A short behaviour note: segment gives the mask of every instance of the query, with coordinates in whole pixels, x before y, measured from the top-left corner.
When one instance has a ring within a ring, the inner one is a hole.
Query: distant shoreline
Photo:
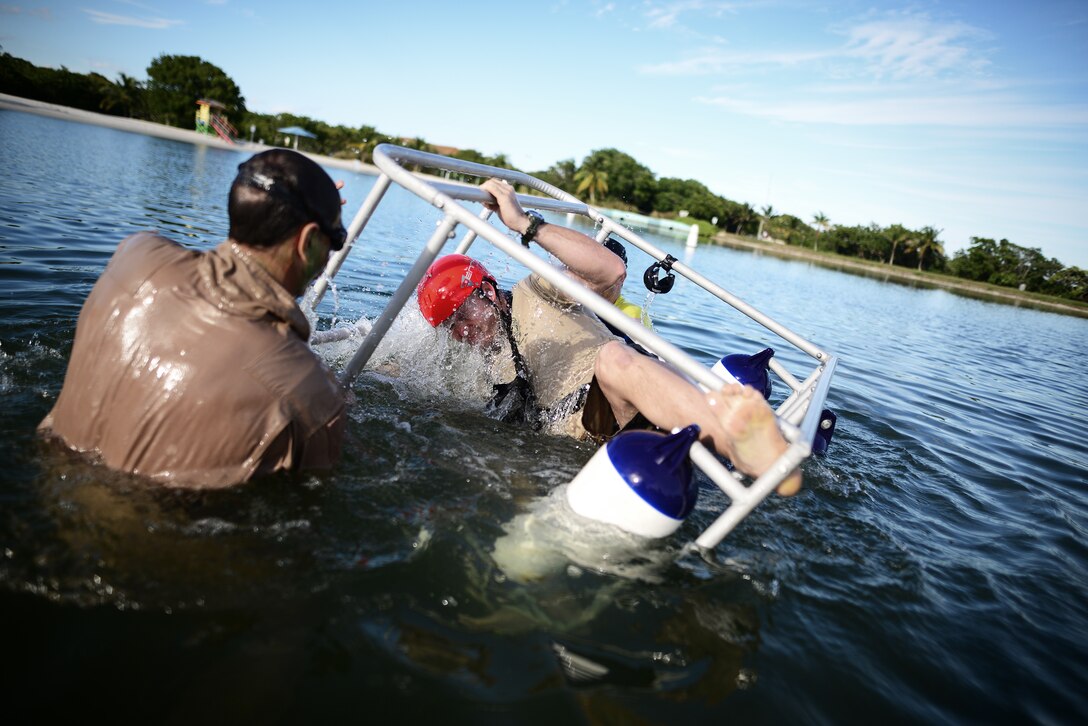
[[[1024,293],[1014,289],[929,272],[925,272],[828,253],[822,253],[805,248],[776,243],[766,243],[728,233],[721,232],[713,236],[712,243],[732,248],[770,255],[785,259],[804,261],[835,270],[899,283],[947,290],[957,294],[1007,305],[1020,306],[1079,317],[1088,318],[1088,306],[1052,298],[1042,298],[1032,293]]]
[[[102,126],[122,131],[228,150],[255,153],[277,147],[240,140],[236,143],[230,143],[218,137],[205,134],[193,130],[174,127],[143,120],[113,116],[4,94],[0,94],[0,109],[25,112],[65,120]],[[324,165],[375,175],[381,174],[378,167],[355,160],[340,159],[304,152],[300,152]]]
[[[955,293],[999,303],[1088,318],[1088,306],[1080,306],[1075,303],[1044,299],[1012,289],[886,265],[779,244],[764,243],[732,234],[721,232],[711,237],[711,243],[761,254],[769,254],[780,258],[805,261],[840,271],[904,283],[948,290]],[[27,112],[54,118],[109,127],[117,130],[224,149],[254,153],[276,147],[244,141],[233,144],[222,139],[197,132],[142,120],[119,117],[42,102],[0,93],[0,109]],[[382,173],[376,166],[356,160],[348,160],[302,152],[324,165],[374,175]]]

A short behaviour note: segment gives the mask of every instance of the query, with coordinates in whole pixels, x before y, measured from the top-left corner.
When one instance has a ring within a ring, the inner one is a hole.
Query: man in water
[[[705,394],[670,368],[618,341],[598,318],[534,273],[521,281],[510,292],[502,291],[481,263],[461,255],[450,255],[436,260],[419,284],[417,296],[421,312],[432,326],[445,325],[454,339],[495,353],[508,341],[518,378],[527,381],[530,406],[541,411],[550,431],[578,437],[608,438],[642,418],[665,431],[698,423],[702,442],[732,461],[739,470],[751,476],[762,475],[788,446],[779,432],[773,412],[758,392],[748,386],[728,385],[720,391]],[[510,184],[493,178],[481,185],[496,201],[486,206],[497,212],[505,226],[521,236],[524,245],[535,242],[563,264],[568,275],[614,304],[626,275],[624,262],[607,248],[580,232],[548,223],[522,209]],[[794,470],[779,487],[779,494],[794,494],[801,486],[800,472]]]
[[[309,348],[310,325],[295,301],[326,264],[330,251],[340,249],[345,241],[338,187],[315,162],[291,150],[270,150],[241,163],[228,197],[229,239],[207,252],[194,251],[148,231],[123,240],[82,307],[64,385],[54,408],[39,426],[39,431],[116,469],[175,486],[222,487],[275,471],[330,468],[339,457],[345,414],[345,393],[331,373]]]

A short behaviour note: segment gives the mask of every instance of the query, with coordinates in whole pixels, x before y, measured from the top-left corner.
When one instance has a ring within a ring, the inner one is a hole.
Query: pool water
[[[0,450],[6,463],[0,495],[0,588],[7,659],[4,689],[40,718],[97,714],[178,724],[191,718],[285,723],[383,719],[481,723],[942,722],[1082,722],[1088,714],[1088,506],[1086,502],[1088,321],[964,298],[717,247],[684,250],[681,240],[654,238],[654,243],[842,359],[828,400],[839,421],[829,456],[806,461],[801,495],[767,500],[706,559],[680,550],[716,516],[724,498],[705,481],[696,512],[671,539],[647,544],[578,518],[563,507],[562,489],[594,452],[593,446],[501,424],[483,415],[487,368],[405,311],[356,385],[342,464],[327,476],[281,476],[220,492],[158,490],[41,443],[33,431],[59,393],[80,305],[121,237],[148,227],[200,249],[226,237],[226,190],[245,155],[0,110]],[[377,316],[438,221],[438,212],[394,187],[318,311],[321,328]],[[683,279],[649,306],[657,330],[708,366],[721,355],[772,347],[797,376],[812,363]],[[473,249],[506,286],[525,272],[480,241]],[[344,180],[350,217],[375,180],[365,174],[329,169]],[[632,248],[627,300],[645,302],[640,273],[649,260]],[[320,349],[335,368],[351,354],[349,342]],[[520,568],[499,567],[496,545],[515,551]]]

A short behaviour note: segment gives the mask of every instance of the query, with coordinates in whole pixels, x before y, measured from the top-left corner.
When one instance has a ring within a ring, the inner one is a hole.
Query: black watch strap
[[[524,232],[521,236],[521,242],[527,248],[535,238],[540,225],[545,223],[543,216],[538,212],[534,210],[530,210],[526,212],[530,220],[529,224]]]

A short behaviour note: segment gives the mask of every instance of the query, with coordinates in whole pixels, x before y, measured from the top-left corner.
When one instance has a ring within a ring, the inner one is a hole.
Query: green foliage
[[[607,192],[610,198],[618,200],[637,209],[644,214],[654,210],[654,200],[657,189],[654,175],[649,168],[639,163],[632,156],[612,148],[595,150],[583,162],[581,168],[591,170],[595,174],[603,174],[607,181]]]
[[[970,247],[947,260],[939,236],[941,231],[931,226],[914,231],[899,225],[833,226],[821,211],[812,217],[814,228],[793,215],[776,213],[770,204],[758,210],[715,194],[695,179],[657,178],[651,170],[617,148],[596,149],[578,166],[573,159],[562,160],[533,175],[570,194],[588,193],[592,204],[599,196],[619,206],[675,218],[686,211],[683,221],[698,224],[702,236],[712,235],[718,227],[740,234],[757,235],[765,229],[771,236],[795,245],[811,245],[825,251],[897,265],[948,271],[960,277],[1088,302],[1088,272],[1076,267],[1065,267],[1056,259],[1046,258],[1038,248],[1025,248],[1007,241],[973,237]],[[192,127],[197,98],[209,98],[225,104],[236,116],[239,133],[246,138],[254,126],[252,138],[273,145],[289,143],[276,129],[289,126],[302,126],[316,135],[315,139],[299,139],[300,150],[371,163],[374,147],[388,142],[433,152],[426,140],[397,138],[379,132],[372,126],[345,127],[291,114],[261,114],[247,111],[239,87],[219,68],[199,57],[161,55],[149,65],[147,85],[122,73],[115,82],[95,73],[83,74],[37,66],[0,51],[0,92],[71,107]],[[455,157],[503,168],[512,168],[503,153],[490,157],[470,148],[455,153]]]
[[[504,154],[499,154],[495,156],[488,156],[474,149],[465,149],[456,151],[452,155],[453,158],[500,168],[508,169],[512,168],[508,160]],[[463,174],[451,172],[448,176],[452,179],[469,182],[481,182],[484,180],[474,175]]]
[[[572,195],[576,193],[577,185],[575,178],[578,168],[573,159],[565,159],[554,164],[546,170],[533,172],[532,175]]]
[[[109,80],[97,73],[85,74],[75,73],[63,67],[59,69],[39,67],[5,52],[0,55],[0,92],[45,102],[57,104],[88,111],[100,111],[103,101],[105,87],[111,85]]]
[[[605,168],[604,161],[599,158],[595,158],[591,156],[586,159],[575,174],[575,179],[577,183],[576,194],[589,193],[590,204],[596,204],[596,199],[598,194],[602,195],[608,192],[609,175]]]
[[[821,242],[821,248],[843,255],[863,258],[871,260],[884,261],[888,255],[889,243],[883,231],[875,222],[867,226],[836,226],[823,235]]]
[[[722,223],[726,218],[726,200],[714,194],[703,184],[695,180],[666,177],[658,180],[655,210],[660,213],[687,211],[691,216],[709,221],[716,217]]]
[[[100,87],[102,94],[100,109],[106,113],[125,116],[131,118],[147,118],[147,94],[143,83],[121,72],[116,83],[110,82],[103,78]]]
[[[785,241],[788,245],[803,246],[812,246],[816,235],[815,231],[800,219],[792,215],[782,214],[774,217],[766,226],[770,235],[774,238]]]
[[[1088,303],[1088,271],[1075,267],[1061,268],[1046,280],[1041,291],[1044,293]]]
[[[1064,267],[1055,258],[1047,259],[1038,248],[1025,248],[1003,239],[996,243],[993,239],[973,237],[968,249],[957,252],[949,263],[949,270],[958,277],[1016,288],[1023,284],[1026,291],[1064,295],[1068,297],[1078,289],[1076,272],[1053,280]]]
[[[894,265],[895,254],[897,250],[907,253],[913,252],[917,243],[915,237],[915,233],[907,229],[900,224],[895,224],[884,230],[884,235],[890,247],[890,251],[888,257],[888,265]]]
[[[918,270],[921,271],[928,258],[932,269],[942,269],[945,262],[945,255],[943,247],[938,238],[941,231],[928,225],[918,232],[915,238],[915,251],[917,255],[918,265]]]
[[[719,219],[719,226],[727,230],[731,230],[736,234],[742,234],[755,235],[758,229],[759,218],[755,210],[747,203],[740,204],[729,200],[725,200],[725,215]]]
[[[705,239],[710,239],[720,230],[717,226],[708,221],[696,218],[688,217],[686,218],[677,218],[676,221],[689,224],[695,224],[699,229],[699,237]]]
[[[238,124],[239,133],[248,140],[250,134],[250,128],[254,126],[253,139],[274,146],[293,146],[294,138],[279,132],[279,128],[297,126],[305,129],[316,135],[314,139],[299,137],[299,150],[345,159],[356,159],[366,163],[371,163],[374,148],[381,143],[399,141],[377,131],[374,127],[365,125],[353,128],[340,125],[333,126],[309,117],[285,113],[275,115],[246,112]]]
[[[154,59],[148,67],[148,107],[151,120],[178,127],[193,127],[197,99],[210,99],[225,104],[228,113],[244,114],[246,110],[244,100],[237,85],[222,69],[196,56],[163,55]]]

